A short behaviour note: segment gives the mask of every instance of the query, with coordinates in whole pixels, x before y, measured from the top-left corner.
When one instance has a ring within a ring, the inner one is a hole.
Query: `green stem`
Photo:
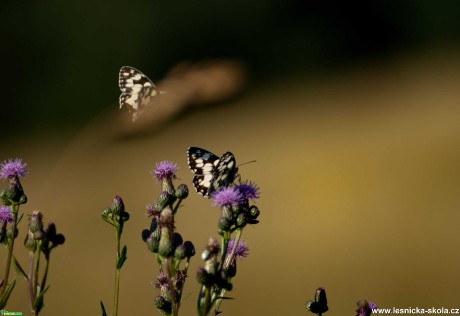
[[[231,255],[226,256],[225,258],[225,262],[223,266],[223,270],[227,272],[228,268],[233,260],[240,239],[242,234],[242,230],[238,230],[237,229],[236,234],[234,239],[233,248],[230,254]],[[219,314],[219,309],[222,302],[222,298],[225,294],[226,290],[221,288],[217,296],[217,297],[221,297],[216,301],[215,315]]]
[[[8,281],[11,264],[12,259],[13,255],[13,251],[15,238],[15,233],[16,229],[19,206],[19,205],[13,203],[11,207],[12,211],[12,216],[13,220],[12,227],[13,235],[11,240],[9,240],[8,247],[8,253],[6,263],[5,273],[3,279],[3,283],[0,288],[0,298],[4,294]]]
[[[118,314],[118,308],[119,288],[120,270],[118,267],[118,262],[121,255],[120,250],[120,246],[121,230],[120,226],[116,226],[116,244],[117,242],[116,248],[117,252],[116,256],[116,260],[115,264],[116,268],[115,282],[114,301],[114,315],[112,316],[117,316]]]

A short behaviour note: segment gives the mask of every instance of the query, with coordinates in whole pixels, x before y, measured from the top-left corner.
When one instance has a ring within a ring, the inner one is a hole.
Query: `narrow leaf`
[[[126,244],[123,248],[117,263],[117,269],[121,269],[121,268],[126,260],[127,259],[126,254],[127,256],[127,249]]]
[[[107,315],[104,305],[102,301],[100,301],[100,304],[102,312],[102,316],[107,316]]]
[[[28,279],[28,277],[26,273],[21,266],[15,257],[14,255],[13,258],[13,262],[16,272],[20,275],[27,281]]]
[[[5,307],[10,295],[13,290],[15,286],[16,281],[15,279],[9,284],[8,284],[3,295],[0,300],[0,309],[2,309]]]

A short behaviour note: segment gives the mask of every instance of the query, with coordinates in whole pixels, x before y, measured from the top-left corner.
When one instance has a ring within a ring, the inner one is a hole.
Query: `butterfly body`
[[[238,169],[236,166],[236,161],[234,155],[230,152],[224,153],[220,158],[214,154],[204,149],[196,147],[190,147],[187,152],[188,156],[188,163],[189,167],[194,174],[193,180],[193,184],[197,192],[202,195],[209,198],[214,192],[233,183],[237,175]]]
[[[119,72],[119,85],[121,92],[119,99],[120,108],[124,106],[128,108],[133,114],[133,121],[135,121],[142,113],[146,105],[150,103],[151,99],[160,93],[152,81],[144,74],[140,71],[130,66],[122,66]]]

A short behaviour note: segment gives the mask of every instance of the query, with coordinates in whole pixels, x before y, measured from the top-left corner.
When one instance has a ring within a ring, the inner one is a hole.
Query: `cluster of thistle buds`
[[[108,223],[117,228],[119,228],[119,233],[121,236],[123,226],[125,222],[129,220],[129,213],[125,211],[125,207],[123,201],[121,197],[117,195],[114,199],[111,206],[104,209],[101,214],[102,218]]]
[[[36,249],[38,243],[40,244],[40,248],[43,252],[48,259],[50,253],[52,249],[64,243],[65,239],[64,235],[58,234],[56,230],[56,226],[53,222],[49,222],[46,228],[44,228],[43,221],[43,216],[39,211],[35,210],[32,214],[29,219],[29,227],[28,232],[26,238],[24,242],[25,248],[31,251]]]
[[[260,212],[257,206],[251,205],[251,201],[259,198],[259,191],[257,186],[251,182],[244,182],[238,185],[234,185],[218,190],[212,194],[213,206],[219,206],[221,210],[221,215],[218,221],[218,232],[222,239],[222,247],[215,238],[210,238],[207,246],[202,254],[202,258],[205,262],[204,267],[199,268],[197,274],[198,282],[202,285],[198,299],[198,315],[207,315],[214,306],[216,314],[220,313],[219,309],[221,301],[224,297],[225,291],[231,291],[233,287],[231,279],[236,276],[237,270],[237,263],[236,258],[245,258],[248,254],[248,249],[240,238],[244,227],[249,224],[257,224]]]
[[[176,189],[173,184],[173,181],[176,177],[177,166],[173,163],[168,161],[163,161],[156,164],[156,169],[151,173],[162,186],[162,192],[152,205],[147,205],[147,213],[151,218],[150,228],[142,230],[142,239],[146,243],[148,250],[156,254],[160,270],[160,274],[157,278],[155,286],[160,289],[160,295],[156,296],[155,303],[156,307],[163,315],[177,315],[180,304],[188,268],[191,257],[195,255],[195,247],[191,241],[183,241],[182,237],[176,230],[174,223],[174,217],[178,210],[182,202],[189,195],[188,187],[184,184],[180,184]],[[183,267],[180,266],[183,261],[186,261]]]

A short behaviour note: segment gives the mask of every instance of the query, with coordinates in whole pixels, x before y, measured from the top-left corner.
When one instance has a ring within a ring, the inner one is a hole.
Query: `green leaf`
[[[18,225],[22,219],[24,214],[25,213],[22,213],[17,220],[16,224],[17,222],[17,226]]]
[[[21,266],[15,257],[13,255],[13,264],[17,273],[23,277],[27,282],[28,278],[28,277],[24,270],[23,270]]]
[[[44,295],[49,288],[49,284],[43,291],[39,292],[38,296],[35,298],[34,302],[33,307],[37,312],[37,313],[42,309],[44,305],[43,303],[44,299]],[[40,289],[40,287],[36,287],[38,288],[39,291]]]
[[[100,301],[100,304],[102,312],[102,316],[107,316],[107,315],[104,305],[102,301]]]
[[[9,284],[8,284],[4,293],[0,300],[0,309],[2,309],[5,307],[10,295],[13,290],[15,286],[16,281],[14,278],[13,281]]]
[[[122,250],[120,257],[118,259],[117,265],[117,269],[121,269],[121,268],[126,260],[127,259],[126,254],[127,256],[127,249],[126,245],[125,245]]]

